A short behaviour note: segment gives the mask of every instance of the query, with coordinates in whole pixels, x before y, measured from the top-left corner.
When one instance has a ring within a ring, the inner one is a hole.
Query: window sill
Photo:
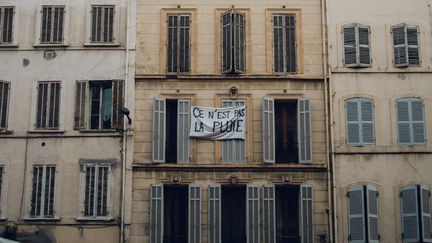
[[[27,221],[60,221],[61,219],[60,217],[56,216],[55,216],[51,218],[47,218],[35,217],[36,218],[26,217],[22,218],[22,220]]]
[[[80,129],[79,131],[83,133],[115,133],[118,132],[114,129]]]
[[[65,133],[65,130],[56,130],[52,129],[54,130],[28,130],[27,133],[32,134],[44,133],[53,134],[61,134]]]
[[[76,221],[113,221],[114,219],[114,218],[110,216],[107,216],[103,217],[78,217],[77,216]]]
[[[84,47],[120,47],[120,44],[118,43],[84,43]]]
[[[41,48],[48,47],[57,48],[55,47],[62,48],[67,47],[70,45],[66,44],[62,43],[63,44],[34,44],[33,47],[36,48]]]
[[[14,43],[10,44],[0,44],[0,48],[17,48],[18,46],[18,44],[12,44]]]
[[[12,130],[0,130],[0,135],[10,135],[14,133],[14,131]]]

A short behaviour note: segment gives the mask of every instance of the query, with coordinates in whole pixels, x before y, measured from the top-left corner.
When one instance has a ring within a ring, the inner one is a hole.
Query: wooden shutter
[[[403,26],[399,27],[396,27],[392,28],[393,46],[393,55],[394,63],[396,67],[402,67],[407,66],[410,64],[408,62],[407,49],[406,30],[407,29]]]
[[[368,227],[368,237],[369,243],[379,243],[380,236],[379,235],[378,213],[378,192],[376,188],[372,186],[368,185],[366,187],[367,191],[366,192],[367,213]]]
[[[85,129],[86,127],[86,110],[87,104],[86,106],[87,88],[87,81],[83,80],[78,80],[80,81],[76,81],[76,89],[75,104],[74,125],[74,129]]]
[[[298,146],[299,156],[299,163],[305,163],[312,162],[312,139],[311,132],[312,134],[311,127],[311,101],[308,99],[299,99],[298,102],[297,112],[298,126],[298,140],[299,148]]]
[[[363,243],[366,239],[365,235],[364,206],[364,197],[363,186],[355,186],[351,187],[348,191],[348,204],[349,226],[349,243]]]
[[[422,223],[421,228],[422,226],[422,232],[423,242],[432,242],[431,221],[431,215],[430,204],[431,194],[429,188],[424,186],[420,186],[420,199],[421,205],[420,203],[421,208],[420,212]]]
[[[357,27],[358,37],[358,62],[360,66],[363,65],[370,65],[371,61],[370,54],[370,40],[369,36],[370,32],[368,27]]]
[[[420,239],[419,230],[418,207],[418,202],[417,185],[409,185],[402,188],[400,193],[401,201],[402,230],[402,238],[404,243],[413,242],[418,242]]]
[[[310,186],[305,185],[301,185],[300,196],[301,194],[301,206],[300,204],[301,212],[301,243],[313,243],[314,241],[313,218],[313,188]]]
[[[262,187],[263,209],[262,221],[263,233],[263,239],[265,243],[275,243],[276,241],[276,229],[275,224],[276,226],[275,204],[275,189],[274,185],[266,185]]]
[[[419,99],[416,99],[411,101],[411,109],[412,129],[411,127],[412,133],[412,140],[414,144],[424,144],[426,141],[425,131],[424,116],[424,106],[423,101]]]
[[[356,47],[356,29],[353,25],[352,27],[346,27],[343,29],[344,43],[344,64],[347,65],[351,65],[356,64],[357,60]]]
[[[188,15],[180,15],[179,18],[179,61],[178,65],[179,69],[178,71],[181,73],[185,73],[190,72],[190,20],[190,16]]]
[[[262,119],[263,129],[263,162],[268,163],[275,163],[275,136],[274,110],[275,112],[274,105],[274,99],[268,98],[264,98],[263,103],[263,115]]]
[[[189,225],[188,243],[200,243],[201,241],[201,189],[199,186],[195,185],[189,185]]]
[[[122,80],[113,80],[112,83],[112,117],[111,121],[112,123],[111,128],[123,128],[123,123],[124,117],[122,113],[121,114],[121,109],[124,105],[124,81]]]
[[[221,243],[221,189],[220,185],[209,185],[208,190],[208,211],[209,215],[208,217],[209,223],[208,221],[209,231],[209,243]]]
[[[7,117],[9,104],[10,88],[10,83],[6,82],[0,82],[0,130],[6,130],[7,124]]]
[[[245,37],[245,15],[242,13],[237,12],[233,12],[233,21],[234,19],[233,28],[233,46],[234,68],[234,72],[236,73],[240,73],[245,71],[245,44],[246,46]]]
[[[152,150],[152,158],[153,162],[160,163],[165,163],[165,140],[166,106],[166,100],[164,99],[155,98],[153,102],[153,127]]]
[[[163,189],[163,185],[159,184],[150,186],[150,243],[163,243],[163,194],[164,196]]]
[[[232,63],[233,65],[233,55],[232,51],[233,41],[233,26],[232,13],[233,12],[229,11],[224,13],[221,16],[221,30],[222,28],[221,35],[221,67],[222,73],[228,73],[232,72],[233,68]]]
[[[356,145],[360,144],[360,127],[361,127],[360,123],[358,99],[354,99],[352,100],[345,101],[346,119],[346,128],[347,144],[350,145]]]
[[[247,243],[259,243],[260,236],[259,233],[259,221],[260,223],[259,216],[260,209],[259,200],[259,187],[256,185],[247,185],[246,199],[247,205],[246,212],[247,222],[246,220],[247,226],[246,224]]]
[[[408,63],[411,65],[418,65],[420,64],[418,35],[418,28],[416,27],[407,27],[406,29],[407,49],[408,59]]]
[[[178,100],[177,135],[177,163],[185,163],[189,162],[189,141],[190,119],[190,100]]]
[[[226,140],[222,141],[222,162],[227,163],[245,162],[246,160],[246,140],[234,139],[230,140]],[[246,105],[246,101],[244,100],[222,100],[222,107],[233,107]],[[245,118],[245,123],[247,124],[246,120]]]

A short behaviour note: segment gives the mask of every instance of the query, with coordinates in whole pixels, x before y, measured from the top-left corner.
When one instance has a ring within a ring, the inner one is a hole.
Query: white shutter
[[[152,158],[153,162],[161,163],[165,163],[165,135],[166,113],[166,99],[159,99],[155,98],[153,102],[153,122],[152,153]]]
[[[199,186],[195,185],[189,185],[189,218],[188,223],[189,221],[189,226],[188,243],[200,243],[201,241],[201,189]]]
[[[262,120],[263,128],[262,132],[263,136],[263,162],[268,163],[275,163],[275,133],[274,128],[275,130],[274,113],[275,109],[274,108],[274,99],[270,98],[264,98],[263,103],[263,115]]]
[[[222,162],[227,163],[234,163],[238,162],[243,163],[246,161],[246,140],[234,139],[230,140],[223,140],[222,143]],[[246,105],[246,101],[244,100],[222,100],[222,107],[233,107]],[[245,120],[245,124],[247,124],[246,119]]]
[[[163,185],[159,184],[150,186],[150,243],[163,243],[163,194],[164,196],[163,189]]]
[[[313,189],[311,186],[305,185],[301,185],[300,189],[301,203],[300,201],[301,215],[300,225],[301,233],[301,243],[313,243],[314,241],[313,217]]]
[[[419,233],[418,206],[417,208],[418,203],[417,185],[409,185],[402,188],[400,193],[401,201],[402,230],[402,238],[404,243],[414,242],[418,242],[420,240]]]
[[[349,226],[349,243],[361,243],[365,242],[365,233],[364,210],[364,197],[363,186],[355,186],[351,187],[348,191],[348,204]]]
[[[430,200],[431,193],[430,192],[429,188],[425,187],[426,186],[421,186],[420,194],[421,208],[422,226],[421,224],[423,235],[422,233],[423,241],[424,242],[432,242],[431,221]]]
[[[368,235],[369,243],[379,243],[380,236],[379,235],[378,213],[378,192],[376,188],[372,186],[368,185],[366,187],[367,191],[366,192],[367,201],[366,199],[367,205],[367,209],[368,231]]]
[[[246,211],[246,225],[247,243],[259,243],[259,214],[260,210],[259,203],[259,189],[257,185],[247,185],[246,200],[247,204]]]
[[[266,185],[262,187],[263,209],[262,221],[263,227],[263,235],[264,243],[275,243],[276,229],[275,224],[276,226],[275,220],[276,222],[275,213],[275,189],[274,185]]]
[[[208,217],[209,223],[208,221],[209,233],[209,243],[221,243],[221,189],[220,185],[209,185],[208,190],[208,211],[209,215]]]
[[[312,162],[312,154],[311,119],[311,101],[308,99],[298,99],[298,105],[297,109],[298,129],[297,131],[298,135],[298,141],[299,163],[305,163]]]
[[[178,100],[177,135],[177,163],[185,163],[189,162],[189,140],[190,120],[190,111],[189,113],[190,105],[190,100]]]

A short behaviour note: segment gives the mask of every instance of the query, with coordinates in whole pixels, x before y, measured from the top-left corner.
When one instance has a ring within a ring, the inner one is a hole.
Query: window
[[[6,6],[0,6],[0,45],[5,44],[13,44],[14,32],[14,7]]]
[[[65,6],[43,6],[42,9],[41,19],[41,23],[40,44],[62,44],[64,41],[64,20]]]
[[[33,168],[32,193],[31,200],[31,206],[30,217],[35,218],[53,218],[55,215],[54,207],[55,199],[55,195],[56,165],[34,165]]]
[[[402,238],[403,242],[432,242],[431,221],[431,212],[430,207],[431,193],[429,188],[422,185],[407,185],[409,186],[402,187],[400,191],[401,210],[402,232]]]
[[[185,163],[189,162],[189,141],[190,119],[189,111],[190,107],[190,101],[186,99],[167,99],[160,98],[154,99],[153,106],[153,135],[152,156],[153,162],[160,163]]]
[[[190,72],[190,14],[171,15],[171,13],[168,17],[168,24],[167,53],[167,73],[186,73]]]
[[[246,160],[246,140],[234,139],[230,140],[223,140],[222,143],[222,162],[227,163],[244,163]],[[222,107],[233,107],[244,106],[246,105],[246,101],[244,100],[222,100]],[[247,121],[246,120],[243,122],[247,124]]]
[[[92,5],[91,10],[91,34],[90,39],[91,43],[114,43],[114,24],[115,6],[111,5]]]
[[[191,185],[151,185],[150,190],[150,243],[197,243],[201,242],[201,189],[199,186]]]
[[[412,146],[425,144],[426,140],[425,132],[424,115],[424,107],[423,100],[416,98],[403,98],[396,101],[397,117],[398,137],[398,141],[400,145],[408,145]]]
[[[357,186],[353,186],[348,189],[347,197],[348,197],[349,236],[348,238],[349,242],[359,242],[378,243],[380,238],[379,234],[378,219],[378,192],[376,188],[372,186],[368,185],[359,185]]]
[[[371,63],[370,52],[370,32],[369,27],[357,24],[352,24],[343,27],[344,56],[344,63],[346,67],[369,67]]]
[[[0,215],[4,214],[3,213],[2,210],[4,207],[5,201],[3,197],[4,197],[3,194],[4,196],[3,190],[4,186],[3,185],[4,175],[3,175],[5,171],[4,168],[4,166],[0,166]]]
[[[10,92],[10,83],[2,81],[0,81],[0,131],[3,131],[7,129],[8,113],[9,100]]]
[[[297,59],[296,46],[296,19],[294,14],[272,14],[273,34],[273,72],[278,73],[297,73],[297,64],[296,57]]]
[[[88,164],[84,166],[85,178],[85,186],[84,209],[84,217],[102,217],[108,215],[108,201],[109,169],[110,169],[109,165],[99,164]]]
[[[75,107],[75,129],[92,129],[97,130],[110,129],[114,129],[123,127],[123,116],[119,110],[123,107],[124,99],[123,101],[124,83],[122,80],[110,80],[106,81],[77,81]]]
[[[221,29],[222,27],[221,36],[221,67],[222,73],[241,73],[245,72],[245,61],[246,57],[245,48],[246,43],[245,38],[245,14],[235,11],[229,11],[221,14]]]
[[[345,101],[346,124],[346,128],[347,144],[351,146],[358,146],[369,145],[374,144],[375,140],[374,127],[374,107],[373,100],[362,98],[353,98]]]
[[[419,53],[418,26],[410,26],[403,24],[404,25],[392,26],[393,50],[393,59],[395,67],[406,67],[412,65],[420,65]]]
[[[312,161],[311,112],[311,103],[309,99],[289,100],[276,100],[269,98],[265,98],[263,104],[263,154],[265,163],[297,163],[295,162],[306,163]]]
[[[42,81],[38,83],[37,109],[36,112],[36,129],[59,129],[59,122],[60,100],[60,82],[56,81]]]

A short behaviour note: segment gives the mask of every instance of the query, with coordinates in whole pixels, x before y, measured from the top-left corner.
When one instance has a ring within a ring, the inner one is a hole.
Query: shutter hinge
[[[349,199],[350,195],[349,197],[349,192],[347,192],[346,194],[346,198],[347,196]]]
[[[400,198],[402,198],[402,192],[399,193]]]
[[[379,196],[379,192],[377,190],[376,194],[377,198]]]

